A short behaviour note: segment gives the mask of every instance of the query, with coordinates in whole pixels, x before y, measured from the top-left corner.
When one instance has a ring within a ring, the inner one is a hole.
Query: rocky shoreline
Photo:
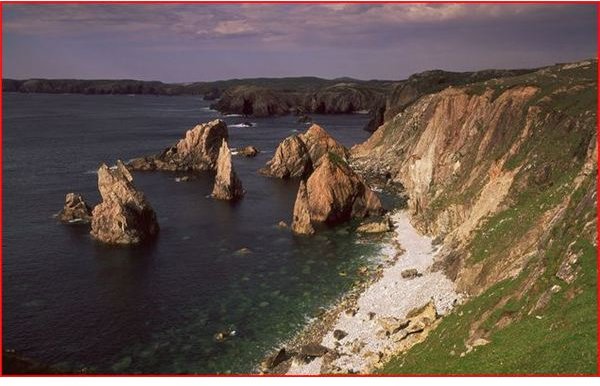
[[[454,283],[442,273],[433,269],[436,254],[440,248],[432,245],[432,239],[421,235],[412,227],[408,214],[404,211],[397,211],[391,217],[395,230],[391,238],[382,243],[380,264],[372,270],[363,266],[365,280],[360,281],[338,301],[308,324],[305,328],[280,348],[266,357],[257,370],[262,373],[289,374],[371,373],[386,362],[393,355],[404,351],[426,338],[429,332],[437,326],[440,317],[447,314],[462,298],[455,290]]]

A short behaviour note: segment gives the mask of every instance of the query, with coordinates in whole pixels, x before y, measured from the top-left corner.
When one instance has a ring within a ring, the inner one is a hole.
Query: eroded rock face
[[[98,187],[103,201],[95,207],[92,213],[91,235],[96,239],[107,244],[137,244],[152,239],[157,235],[159,228],[154,211],[141,192],[136,189],[132,183],[133,177],[121,161],[117,161],[116,169],[111,169],[103,163],[98,170]]]
[[[302,140],[297,136],[292,136],[285,139],[278,147],[273,157],[260,172],[265,175],[280,178],[300,178],[309,174],[312,170],[312,165],[308,150]]]
[[[91,219],[91,209],[86,203],[81,195],[73,193],[68,193],[65,198],[65,202],[64,207],[58,215],[58,219],[62,222],[67,223],[89,223]]]
[[[310,206],[308,200],[308,195],[305,181],[301,181],[294,207],[292,229],[293,233],[309,235],[316,233],[312,225],[310,215]]]
[[[303,230],[310,230],[314,224],[318,223],[332,225],[347,221],[353,218],[361,218],[382,214],[384,210],[378,197],[346,163],[330,152],[321,159],[320,166],[311,174],[306,183],[306,190],[303,181],[300,186],[294,210],[294,221],[291,228],[297,233],[311,234]],[[311,227],[307,227],[310,222]]]
[[[236,174],[232,164],[231,153],[228,147],[227,141],[223,138],[219,153],[217,164],[217,173],[215,177],[215,182],[212,194],[212,197],[223,200],[235,200],[241,198],[245,193],[243,189],[242,184]]]
[[[278,146],[274,156],[260,172],[265,175],[280,178],[300,178],[308,176],[314,168],[320,165],[320,160],[325,154],[332,153],[344,161],[348,158],[348,150],[327,133],[323,128],[314,123],[305,133],[288,137]]]
[[[221,141],[228,138],[228,130],[224,121],[218,119],[207,123],[200,124],[191,129],[186,132],[185,137],[176,144],[166,149],[160,154],[152,156],[137,158],[131,161],[127,166],[133,170],[157,170],[180,171],[198,171],[215,170]]]
[[[328,153],[332,153],[345,161],[349,154],[347,149],[330,135],[320,126],[314,123],[307,131],[299,136],[304,143],[307,149],[314,168],[319,166],[321,157]]]

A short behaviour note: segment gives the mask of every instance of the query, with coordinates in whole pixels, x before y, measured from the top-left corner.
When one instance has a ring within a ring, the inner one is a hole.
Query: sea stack
[[[341,159],[345,162],[348,158],[348,150],[327,133],[320,125],[313,124],[305,133],[291,136],[282,141],[276,150],[275,154],[271,160],[267,162],[266,166],[258,172],[262,174],[273,177],[282,178],[306,178],[314,169],[320,165],[321,159],[325,154],[331,153]]]
[[[82,196],[71,192],[66,195],[65,199],[65,203],[63,209],[58,214],[58,218],[61,222],[68,223],[81,223],[86,224],[90,222],[92,213],[90,208],[84,200]]]
[[[349,166],[345,161],[332,152],[320,158],[320,164],[305,183],[301,182],[296,201],[292,229],[297,234],[314,234],[314,224],[319,224],[335,225],[349,220],[353,218],[362,218],[381,215],[384,211],[379,198]]]
[[[305,145],[309,154],[312,164],[315,169],[320,165],[321,159],[323,156],[330,153],[345,161],[348,159],[349,152],[346,148],[336,140],[323,128],[317,124],[313,124],[305,133],[298,135]]]
[[[199,124],[186,132],[185,137],[179,140],[177,144],[167,148],[161,153],[157,155],[138,158],[131,161],[127,166],[133,170],[156,170],[179,171],[201,171],[214,170],[216,167],[221,141],[228,138],[228,131],[226,123],[219,119],[205,123]]]
[[[157,235],[159,228],[154,211],[141,192],[136,189],[132,183],[133,177],[121,161],[117,161],[116,168],[112,169],[103,163],[98,170],[98,188],[103,201],[95,207],[92,213],[91,235],[96,239],[104,243],[120,245],[138,244],[151,239]]]
[[[228,146],[227,141],[223,138],[219,152],[217,163],[217,169],[212,197],[222,200],[236,200],[242,197],[245,193],[241,182],[237,176],[233,167],[231,153]]]
[[[268,161],[265,167],[259,171],[261,174],[273,177],[286,179],[289,178],[301,178],[308,175],[312,170],[312,165],[308,150],[302,140],[296,135],[287,138],[282,141],[277,148],[272,160]]]

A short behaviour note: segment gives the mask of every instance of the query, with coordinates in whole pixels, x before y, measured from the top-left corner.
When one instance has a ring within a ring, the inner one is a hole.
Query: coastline
[[[360,282],[321,315],[309,322],[303,330],[283,345],[284,350],[279,349],[263,361],[261,372],[296,375],[302,374],[353,373],[363,374],[372,372],[389,360],[391,356],[404,351],[426,338],[427,334],[436,327],[440,317],[448,313],[460,299],[460,295],[456,293],[454,283],[440,271],[432,272],[432,267],[441,246],[433,246],[431,238],[420,234],[412,227],[408,213],[404,211],[395,211],[391,217],[395,228],[389,240],[383,242],[379,253],[383,263],[370,273],[366,280]],[[404,277],[411,270],[414,275]]]

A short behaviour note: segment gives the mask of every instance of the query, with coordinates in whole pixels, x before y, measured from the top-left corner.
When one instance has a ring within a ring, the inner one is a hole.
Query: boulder
[[[388,336],[392,335],[408,327],[410,322],[409,320],[401,320],[394,317],[386,317],[382,317],[377,320],[382,329],[385,335]]]
[[[383,209],[380,201],[375,193],[371,191],[361,178],[341,159],[331,152],[322,158],[320,165],[311,175],[304,186],[304,182],[301,183],[298,193],[294,210],[294,219],[292,226],[293,232],[308,234],[314,233],[313,225],[318,223],[332,225],[347,221],[353,218],[362,218],[383,214]]]
[[[308,175],[312,170],[312,165],[308,151],[303,141],[297,136],[290,136],[283,141],[277,148],[272,160],[268,161],[265,167],[259,170],[261,174],[273,177],[282,178],[300,178]]]
[[[341,340],[347,336],[349,334],[343,330],[337,329],[333,331],[333,337],[337,340]]]
[[[286,361],[292,357],[289,353],[286,352],[285,348],[282,348],[275,353],[269,356],[261,363],[260,368],[263,372],[271,370],[275,368],[280,364]]]
[[[301,181],[295,203],[294,208],[292,227],[292,231],[295,233],[300,234],[310,235],[315,233],[315,229],[312,225],[310,215],[310,206],[309,206],[307,189],[305,181]]]
[[[417,269],[412,268],[410,269],[406,269],[401,272],[401,277],[405,279],[413,279],[417,277],[421,276]]]
[[[243,189],[241,181],[238,178],[234,170],[232,162],[231,153],[228,147],[227,141],[223,138],[217,163],[217,170],[212,196],[214,198],[222,200],[235,200],[241,198],[245,193]]]
[[[246,146],[237,150],[238,154],[247,157],[255,157],[259,152],[259,151],[256,147],[252,146]]]
[[[73,193],[68,193],[65,198],[65,203],[63,208],[58,214],[58,218],[61,222],[70,223],[89,223],[91,220],[91,216],[92,214],[91,209],[86,203],[81,195]]]
[[[328,348],[319,344],[309,344],[302,346],[299,351],[299,355],[306,357],[319,357],[323,356],[329,352]]]
[[[357,228],[356,231],[360,233],[384,233],[393,230],[393,225],[389,218],[385,217],[379,221],[370,221],[361,223]]]
[[[103,201],[95,207],[92,213],[91,235],[96,239],[107,244],[137,244],[152,239],[157,235],[159,228],[154,211],[141,192],[136,189],[132,183],[133,177],[121,161],[117,161],[117,168],[111,169],[103,163],[98,170],[98,187]]]
[[[142,157],[134,159],[128,163],[128,167],[133,170],[156,170],[179,171],[200,171],[213,170],[216,168],[219,151],[222,141],[228,139],[228,131],[227,126],[224,121],[218,119],[207,123],[200,124],[191,129],[186,132],[185,137],[173,146],[167,148],[158,155]]]
[[[421,323],[426,326],[428,326],[436,320],[438,316],[437,311],[435,305],[433,301],[429,301],[428,303],[421,307],[416,308],[412,310],[407,313],[406,318],[411,320],[411,325],[417,323]]]

